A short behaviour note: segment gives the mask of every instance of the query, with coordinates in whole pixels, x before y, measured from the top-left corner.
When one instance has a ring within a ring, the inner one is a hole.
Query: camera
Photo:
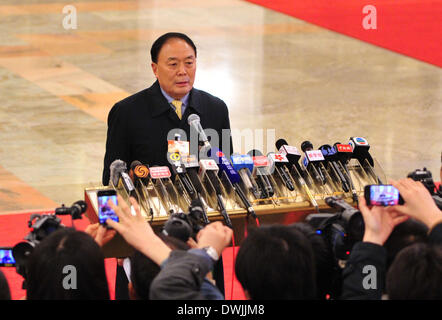
[[[362,241],[364,230],[364,223],[361,212],[346,202],[341,198],[334,196],[325,198],[325,202],[331,207],[337,209],[338,213],[319,213],[311,214],[306,217],[306,221],[314,228],[318,234],[322,235],[330,248],[336,261],[340,265],[348,259],[354,244],[359,241]]]
[[[183,242],[187,242],[189,238],[195,239],[198,232],[203,229],[205,224],[203,218],[204,213],[201,201],[198,199],[194,199],[191,203],[188,213],[172,213],[170,217],[164,225],[162,230],[163,234],[182,240]]]
[[[26,265],[29,257],[35,248],[42,240],[55,231],[61,228],[64,228],[58,215],[71,215],[72,220],[81,219],[82,214],[87,210],[87,203],[81,200],[74,203],[70,208],[63,205],[60,207],[55,209],[55,214],[44,215],[36,214],[32,214],[28,222],[28,227],[32,229],[24,238],[25,241],[16,244],[12,249],[12,255],[15,261],[16,271],[26,280]],[[23,287],[25,290],[26,285],[24,281]]]
[[[418,169],[408,174],[407,177],[420,182],[427,188],[436,204],[439,209],[442,210],[442,183],[438,191],[433,180],[431,172],[429,171],[424,167],[422,170]]]

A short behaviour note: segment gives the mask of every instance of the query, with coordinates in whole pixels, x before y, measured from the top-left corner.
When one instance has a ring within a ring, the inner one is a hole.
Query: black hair
[[[195,53],[195,59],[197,55],[197,50],[195,45],[193,41],[186,35],[182,33],[174,32],[170,32],[165,34],[164,34],[157,39],[153,44],[150,51],[151,57],[151,61],[155,63],[159,62],[158,61],[158,56],[163,45],[169,40],[174,38],[178,38],[183,40],[192,47]]]
[[[247,237],[242,243],[237,255],[235,267],[236,275],[244,290],[247,290],[251,299],[255,300],[316,299],[316,286],[314,269],[315,265],[312,247],[308,239],[299,230],[282,225],[269,225],[250,229]]]
[[[5,276],[3,272],[0,269],[0,300],[10,300],[11,298],[9,285]]]
[[[317,298],[321,300],[328,299],[334,299],[340,297],[342,284],[341,269],[336,263],[332,252],[330,246],[328,246],[323,237],[315,231],[313,227],[307,223],[303,222],[299,222],[289,225],[289,226],[302,232],[311,243],[315,260],[316,272],[317,294]]]
[[[149,300],[149,293],[151,284],[154,279],[161,270],[159,266],[149,258],[140,252],[136,250],[130,258],[130,267],[131,265],[130,280],[136,295],[137,300]],[[187,244],[183,242],[178,239],[159,233],[157,235],[173,250],[187,250],[190,248]]]
[[[109,293],[108,284],[105,271],[104,256],[99,246],[93,238],[84,232],[75,230],[71,228],[64,228],[56,231],[51,234],[40,243],[36,247],[30,256],[27,265],[27,300],[109,300]]]
[[[426,242],[428,238],[428,227],[421,222],[411,218],[396,226],[383,246],[387,249],[387,271],[394,260],[396,255],[404,248],[415,243],[420,242]]]
[[[388,298],[392,300],[438,300],[442,299],[442,246],[425,243],[416,243],[405,248],[398,253],[387,274],[386,282]]]

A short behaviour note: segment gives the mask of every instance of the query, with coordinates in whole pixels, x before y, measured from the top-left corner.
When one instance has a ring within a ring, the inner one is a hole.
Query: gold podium
[[[367,163],[361,164],[357,159],[352,159],[347,165],[344,172],[351,182],[351,190],[345,192],[339,184],[339,180],[333,166],[322,167],[328,183],[318,184],[312,177],[316,172],[306,172],[304,183],[296,170],[290,175],[296,190],[290,191],[285,187],[282,177],[276,172],[269,178],[274,188],[274,194],[271,198],[256,199],[243,184],[241,187],[253,206],[260,225],[271,224],[288,224],[304,220],[308,214],[323,212],[337,212],[326,204],[325,199],[330,196],[339,196],[351,205],[356,206],[355,197],[363,195],[365,185],[386,183],[385,173],[374,158],[374,167]],[[170,178],[164,179],[151,179],[147,185],[138,185],[136,192],[142,214],[156,232],[160,232],[164,224],[169,218],[172,212],[188,212],[191,201],[191,197],[185,191],[179,177],[178,175],[173,182]],[[222,175],[218,179],[222,187],[222,198],[233,226],[235,245],[239,246],[244,236],[246,227],[255,226],[256,222],[251,216],[247,217],[248,213],[226,176]],[[115,187],[112,183],[108,188],[102,186],[85,189],[85,200],[87,207],[85,214],[91,223],[98,223],[98,207],[97,192],[100,190],[115,189],[128,204],[129,196],[121,183]],[[203,204],[210,222],[219,221],[225,221],[217,208],[217,202],[212,183],[207,176],[202,176],[201,181],[203,188]],[[118,234],[102,248],[106,258],[113,257],[123,258],[131,255],[134,249]]]

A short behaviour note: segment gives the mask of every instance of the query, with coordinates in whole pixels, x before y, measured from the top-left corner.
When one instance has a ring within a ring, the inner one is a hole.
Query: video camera
[[[362,241],[364,230],[364,223],[362,215],[359,210],[358,210],[340,198],[335,196],[325,198],[325,202],[331,207],[340,210],[336,213],[319,213],[311,214],[306,217],[306,221],[314,228],[318,234],[322,235],[329,246],[333,254],[336,261],[340,265],[348,259],[354,244],[359,241]]]
[[[28,222],[28,227],[32,229],[24,238],[25,241],[16,244],[12,249],[12,254],[14,258],[17,272],[19,274],[24,278],[23,286],[24,290],[26,286],[25,282],[26,280],[26,267],[28,259],[36,246],[49,235],[60,228],[64,228],[58,215],[71,215],[72,220],[81,219],[82,214],[87,210],[87,203],[81,200],[76,202],[70,207],[65,207],[63,203],[61,207],[55,209],[55,214],[42,215],[38,214],[32,214]]]
[[[166,235],[177,238],[183,241],[183,242],[187,242],[189,238],[195,239],[198,232],[203,229],[205,224],[203,218],[204,211],[203,210],[201,201],[198,199],[193,199],[189,208],[189,212],[187,213],[179,212],[181,213],[172,213],[171,215],[164,225],[162,232]]]

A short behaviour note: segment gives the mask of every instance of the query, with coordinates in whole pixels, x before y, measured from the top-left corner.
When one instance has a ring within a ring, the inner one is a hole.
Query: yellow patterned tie
[[[176,100],[172,101],[172,103],[175,107],[175,110],[180,120],[182,117],[181,110],[182,102],[179,100]]]

